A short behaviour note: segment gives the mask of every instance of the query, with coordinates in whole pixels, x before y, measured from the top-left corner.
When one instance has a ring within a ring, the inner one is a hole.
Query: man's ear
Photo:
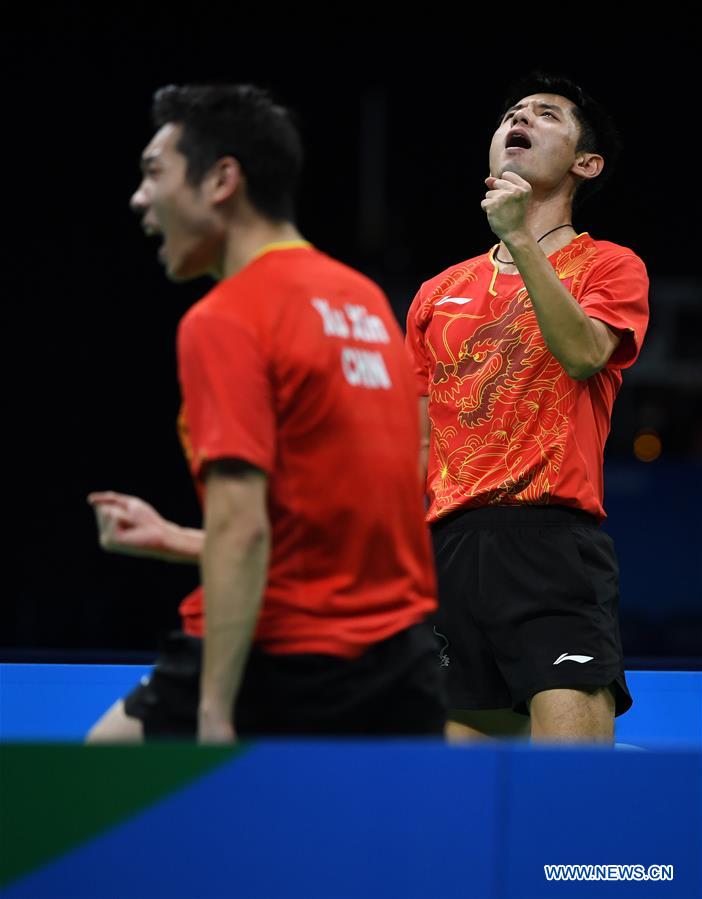
[[[600,154],[580,152],[576,154],[576,158],[571,170],[575,174],[584,179],[588,180],[599,176],[604,167],[604,159]]]
[[[243,181],[243,172],[237,158],[230,156],[220,158],[213,167],[208,177],[210,183],[211,197],[215,203],[223,203],[232,197],[240,187]]]

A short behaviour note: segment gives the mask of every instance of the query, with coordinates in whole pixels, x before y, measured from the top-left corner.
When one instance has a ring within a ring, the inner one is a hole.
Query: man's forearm
[[[157,556],[165,561],[187,564],[200,564],[203,551],[205,534],[203,529],[199,529],[182,527],[172,522],[167,522],[167,526],[163,541],[163,545]]]
[[[267,527],[248,532],[224,524],[219,528],[207,529],[202,560],[202,570],[205,599],[206,631],[204,643],[204,659],[201,683],[200,717],[201,723],[208,715],[219,716],[226,714],[230,718],[249,650],[259,612],[266,579],[270,544],[270,535]]]
[[[548,348],[570,376],[576,379],[583,379],[597,371],[606,363],[612,348],[605,335],[581,308],[560,280],[548,259],[530,234],[504,241],[509,250],[529,293],[541,332]]]

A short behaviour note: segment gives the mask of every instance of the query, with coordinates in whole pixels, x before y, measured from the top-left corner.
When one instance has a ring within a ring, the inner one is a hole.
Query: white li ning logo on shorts
[[[559,664],[565,661],[574,661],[583,664],[590,661],[594,659],[594,657],[587,656],[583,655],[571,655],[567,653],[564,653],[557,658],[553,664],[554,666]]]

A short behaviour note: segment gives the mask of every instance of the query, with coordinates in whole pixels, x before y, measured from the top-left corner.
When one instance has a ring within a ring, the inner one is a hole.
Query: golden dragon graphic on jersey
[[[438,467],[429,486],[439,516],[474,496],[476,505],[523,502],[545,504],[557,479],[567,433],[567,419],[562,403],[573,385],[545,345],[525,287],[511,295],[492,297],[488,315],[451,314],[434,310],[433,331],[441,335],[440,346],[428,345],[436,361],[430,389],[430,402],[455,409],[455,420],[438,430],[432,421],[432,443]],[[466,334],[465,322],[457,329],[455,323],[470,318],[487,319],[487,323],[477,326],[471,335],[452,345],[452,332]]]

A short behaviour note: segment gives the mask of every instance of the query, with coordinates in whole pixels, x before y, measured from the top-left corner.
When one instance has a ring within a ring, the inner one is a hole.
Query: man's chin
[[[168,267],[165,273],[168,280],[174,283],[182,283],[191,280],[191,276],[189,276],[180,271],[171,269],[172,268]]]
[[[190,252],[186,249],[178,251],[172,244],[167,246],[165,241],[159,253],[159,260],[164,269],[164,273],[169,281],[176,283],[191,281],[210,274],[211,269],[207,264],[207,257],[204,253]]]
[[[194,270],[193,266],[188,266],[187,263],[175,261],[171,262],[167,260],[164,262],[165,268],[165,273],[168,280],[174,283],[181,283],[193,280],[204,274],[198,270]]]
[[[527,169],[521,164],[519,160],[510,160],[502,166],[500,175],[501,179],[507,171],[518,175],[528,181],[530,181]]]

